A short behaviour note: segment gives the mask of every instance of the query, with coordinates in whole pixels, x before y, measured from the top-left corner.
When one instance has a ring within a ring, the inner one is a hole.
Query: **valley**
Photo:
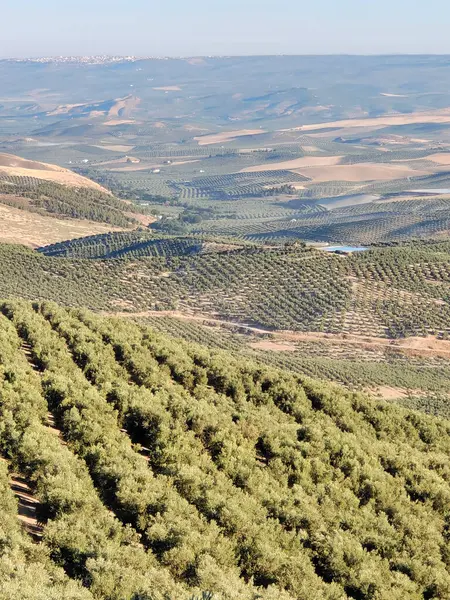
[[[221,347],[220,332],[232,347],[299,372],[315,375],[370,391],[391,386],[415,398],[444,392],[450,328],[448,309],[448,233],[450,229],[449,110],[443,95],[424,94],[424,87],[434,86],[431,72],[447,77],[446,65],[436,56],[420,62],[399,56],[378,65],[381,83],[365,89],[358,67],[377,64],[374,58],[283,58],[209,59],[201,62],[141,60],[81,62],[76,77],[87,74],[81,99],[60,75],[73,70],[73,63],[26,63],[0,62],[0,76],[39,69],[48,84],[45,90],[28,90],[23,80],[16,80],[23,101],[4,99],[0,114],[0,207],[3,223],[0,241],[28,245],[41,255],[2,245],[1,295],[51,300],[133,318],[142,318],[183,337],[188,324],[199,328],[194,339],[212,338]],[[278,92],[259,94],[258,69],[276,65]],[[343,94],[338,81],[344,63],[353,86],[361,86],[359,95]],[[405,384],[396,384],[400,366],[399,362],[418,361],[422,382],[416,382],[416,366],[409,368]],[[302,86],[282,87],[294,65],[302,71]],[[398,83],[414,72],[416,92],[404,94]],[[231,69],[240,93],[231,93],[224,75]],[[348,371],[356,351],[362,360],[355,375]],[[217,112],[209,97],[219,97],[227,116]],[[109,75],[110,63],[120,74],[120,84]],[[369,248],[361,256],[344,254],[358,248]],[[338,98],[339,102],[321,100],[325,91]],[[325,87],[322,68],[331,78]],[[102,80],[102,101],[96,80]],[[193,94],[191,78],[200,88]],[[388,354],[399,354],[391,365]],[[432,371],[434,383],[425,374]]]

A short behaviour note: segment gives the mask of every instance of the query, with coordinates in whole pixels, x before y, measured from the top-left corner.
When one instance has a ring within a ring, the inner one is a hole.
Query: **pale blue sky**
[[[412,53],[450,53],[450,37],[448,30],[450,19],[450,3],[445,0],[299,0],[21,0],[1,0],[0,57],[20,56],[114,54],[161,55],[257,54]]]

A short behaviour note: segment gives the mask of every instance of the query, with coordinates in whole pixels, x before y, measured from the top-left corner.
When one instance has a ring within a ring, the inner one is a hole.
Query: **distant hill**
[[[63,168],[50,164],[25,159],[9,154],[0,154],[0,205],[4,206],[0,212],[0,241],[21,241],[35,246],[58,241],[74,235],[76,237],[97,233],[102,233],[108,230],[97,225],[85,226],[79,221],[99,223],[115,228],[127,228],[132,226],[145,225],[153,221],[153,217],[143,215],[132,203],[118,199],[102,186],[85,177]],[[60,227],[53,221],[47,222],[46,217],[78,220],[73,229],[64,226]],[[30,232],[29,218],[21,215],[20,210],[39,214],[41,218],[37,219]],[[53,230],[60,230],[60,234],[55,236]]]
[[[0,115],[15,117],[19,114],[34,115],[48,123],[56,119],[79,118],[97,114],[107,115],[113,106],[124,99],[137,118],[152,116],[156,121],[193,115],[206,123],[228,126],[231,120],[262,125],[273,122],[303,124],[366,116],[373,117],[391,113],[407,114],[416,110],[440,109],[450,105],[448,86],[450,75],[447,56],[253,56],[249,57],[206,57],[202,59],[149,59],[98,64],[71,61],[56,63],[0,61],[0,89],[8,89],[9,93],[1,100]],[[39,77],[39,90],[30,82]],[[131,98],[140,98],[139,107]],[[11,101],[15,97],[23,100]]]
[[[154,232],[137,230],[130,232],[119,232],[96,235],[69,240],[39,248],[41,253],[47,256],[57,257],[98,259],[103,258],[121,258],[166,257],[187,256],[189,255],[228,252],[242,249],[248,243],[242,243],[216,238],[201,236],[171,236],[159,235]]]
[[[206,251],[200,237],[179,237],[151,240],[147,236],[117,234],[83,239],[42,249],[42,253],[31,253],[17,247],[1,247],[0,296],[17,294],[29,298],[51,299],[72,305],[82,305],[98,310],[137,313],[156,310],[177,310],[206,318],[215,316],[232,323],[254,325],[269,330],[287,330],[393,338],[436,335],[448,337],[450,333],[450,312],[448,292],[450,246],[448,242],[416,243],[374,248],[347,256],[294,245],[267,247],[245,244],[230,251]],[[82,278],[74,275],[78,261],[84,257]],[[56,290],[53,279],[63,274]]]
[[[197,134],[217,133],[221,129],[276,129],[337,122],[348,119],[375,119],[387,115],[408,119],[411,114],[445,109],[450,105],[448,57],[438,56],[252,56],[248,57],[206,57],[202,59],[151,59],[97,63],[72,60],[66,62],[0,61],[0,90],[0,116],[6,119],[0,128],[8,133],[10,123],[14,135],[40,135],[73,138],[88,133],[98,142],[110,135],[102,125],[107,121],[130,121],[110,125],[125,136],[130,133],[140,141],[162,141],[161,131],[154,137],[154,125],[162,123],[178,140],[187,138],[187,132],[198,129]],[[31,84],[37,77],[40,82],[40,88]]]
[[[27,160],[15,155],[2,153],[0,156],[0,182],[10,177],[29,177],[72,187],[82,187],[104,192],[108,191],[97,183],[70,170],[54,165],[31,160]]]
[[[134,109],[139,105],[140,99],[131,95],[121,98],[91,103],[71,104],[61,105],[52,110],[47,113],[48,116],[61,116],[80,117],[84,116],[95,117],[105,116],[110,118],[129,117]]]

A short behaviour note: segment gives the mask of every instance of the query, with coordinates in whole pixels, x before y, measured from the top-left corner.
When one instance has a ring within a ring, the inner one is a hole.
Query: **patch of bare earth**
[[[127,145],[107,144],[106,143],[102,145],[94,145],[94,147],[111,151],[118,152],[122,152],[126,153],[131,151],[133,150],[135,146],[131,145]]]
[[[322,152],[324,151],[316,146],[310,146],[306,145],[301,148],[306,152]]]
[[[430,160],[440,165],[450,165],[450,153],[436,153],[438,154],[433,154],[426,157],[427,160]]]
[[[197,141],[199,146],[206,145],[217,144],[232,141],[237,138],[246,136],[259,135],[267,132],[261,129],[253,130],[247,129],[242,130],[232,131],[212,134],[196,137],[194,137],[194,140]]]
[[[207,132],[209,130],[192,124],[187,124],[183,126],[183,128],[184,130],[192,132],[195,131],[203,131]]]
[[[230,244],[218,242],[204,242],[200,253],[218,252],[216,253],[231,251],[244,248],[242,245],[236,244]]]
[[[328,166],[337,165],[342,157],[340,156],[318,156],[310,157],[302,157],[297,159],[275,163],[264,164],[248,167],[239,172],[245,173],[245,172],[249,173],[263,171],[286,170],[291,170],[306,167]]]
[[[304,167],[297,171],[298,173],[306,176],[315,182],[338,181],[360,182],[363,181],[386,181],[413,176],[425,175],[428,171],[416,169],[416,171],[408,166],[400,165],[372,163],[366,163],[362,164]]]
[[[73,109],[86,106],[86,105],[82,103],[77,103],[79,104],[72,104],[60,105],[58,106],[54,109],[47,113],[49,117],[50,116],[56,116],[70,113]]]
[[[63,439],[63,435],[61,430],[56,426],[55,420],[53,415],[50,411],[47,414],[47,421],[46,426],[48,430],[49,431],[54,435],[59,438],[60,441],[62,445],[67,446],[67,442]]]
[[[398,388],[390,386],[378,386],[377,388],[371,388],[366,390],[370,395],[387,400],[396,400],[400,399],[407,398],[409,394],[407,390],[403,388]]]
[[[407,95],[403,94],[385,93],[381,93],[380,95],[385,97],[402,98],[408,97]]]
[[[141,101],[138,97],[131,95],[122,98],[118,98],[108,112],[108,116],[113,118],[120,117],[129,117],[133,110],[139,105]]]
[[[125,212],[124,214],[125,216],[135,220],[142,224],[142,225],[147,226],[153,223],[157,220],[155,216],[139,214],[131,212]]]
[[[283,131],[310,131],[331,128],[378,127],[384,127],[396,125],[402,125],[422,123],[450,123],[450,108],[433,111],[428,111],[412,113],[408,115],[393,114],[372,118],[357,118],[303,125],[289,130],[280,130]]]
[[[122,230],[121,229],[88,221],[53,218],[0,204],[0,242],[23,244],[34,248],[70,239]]]
[[[170,92],[173,91],[181,91],[182,89],[181,87],[177,85],[172,85],[174,86],[167,86],[157,87],[153,87],[153,90],[160,91]]]
[[[137,124],[136,120],[130,119],[113,119],[104,123],[105,126],[114,126],[130,124]]]

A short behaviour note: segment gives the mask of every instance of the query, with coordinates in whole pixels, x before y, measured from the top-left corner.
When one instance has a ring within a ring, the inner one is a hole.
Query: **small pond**
[[[329,252],[343,252],[348,253],[355,252],[359,252],[367,250],[367,248],[366,247],[362,247],[348,246],[342,245],[344,246],[332,246],[322,247],[321,249],[326,251]]]
[[[430,189],[417,189],[409,190],[409,193],[417,194],[434,195],[446,195],[450,194],[450,189],[448,188],[438,188],[434,189],[428,188]]]

